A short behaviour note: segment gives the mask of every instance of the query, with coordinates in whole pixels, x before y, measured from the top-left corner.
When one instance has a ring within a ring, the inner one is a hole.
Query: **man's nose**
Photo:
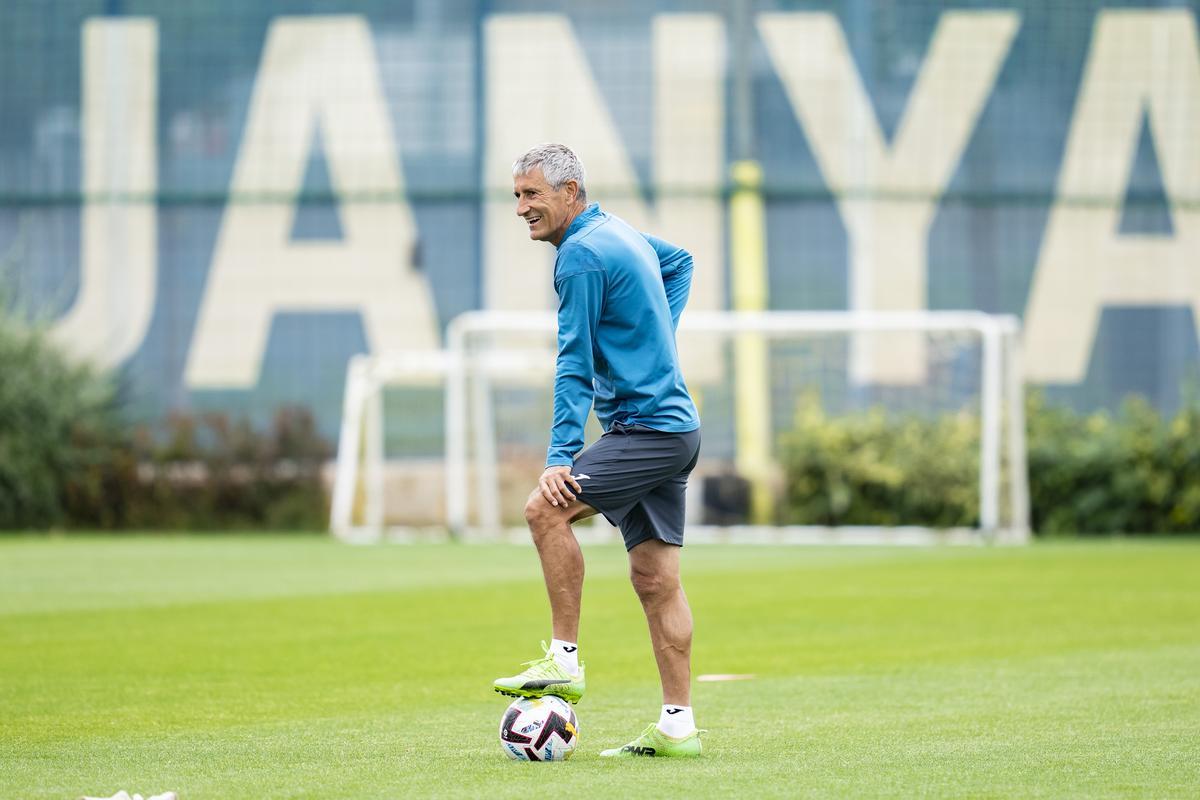
[[[528,208],[525,202],[519,199],[517,202],[516,212],[518,216],[522,216],[527,212]]]

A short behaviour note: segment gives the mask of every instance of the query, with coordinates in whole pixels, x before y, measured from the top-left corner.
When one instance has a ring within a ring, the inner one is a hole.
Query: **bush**
[[[52,346],[42,331],[23,327],[0,313],[0,443],[0,529],[48,527],[63,524],[69,516],[69,508],[80,497],[100,488],[87,482],[121,462],[122,432],[113,379],[84,365],[71,363]],[[76,476],[88,476],[88,481],[77,485]]]
[[[883,525],[920,524],[935,527],[973,526],[978,516],[977,420],[970,415],[944,416],[932,420],[915,417],[890,417],[880,408],[835,418],[825,415],[816,396],[806,396],[798,406],[795,428],[781,437],[780,447],[785,476],[781,517],[785,524],[848,525]]]
[[[1084,416],[1065,408],[1048,404],[1036,393],[1027,402],[1031,508],[1034,528],[1042,533],[1058,534],[1069,533],[1144,532],[1179,533],[1200,531],[1200,405],[1188,404],[1171,419],[1164,419],[1144,398],[1130,397],[1115,415],[1103,411]]]
[[[85,365],[74,363],[59,352],[40,329],[20,325],[0,311],[0,487],[0,530],[64,527],[96,529],[324,529],[329,516],[320,471],[332,450],[318,434],[311,414],[305,409],[281,409],[268,431],[258,432],[246,421],[231,423],[225,415],[174,415],[160,425],[131,428],[122,420],[115,377]]]
[[[792,524],[920,525],[946,527],[978,524],[978,419],[973,415],[936,417],[890,416],[878,409],[833,418],[824,414],[814,396],[800,402],[794,429],[783,435],[779,443],[785,474],[780,520]],[[1040,534],[1177,533],[1200,531],[1200,404],[1192,403],[1167,420],[1142,398],[1129,399],[1116,414],[1099,412],[1087,415],[1047,403],[1040,393],[1030,392],[1026,403],[1032,527]]]
[[[232,423],[226,415],[208,414],[198,417],[179,414],[168,417],[161,436],[148,427],[137,430],[133,439],[138,475],[130,493],[124,526],[200,530],[227,529],[320,530],[328,526],[328,508],[321,477],[322,466],[332,451],[320,436],[310,411],[298,408],[279,409],[268,431],[259,432],[245,419]]]

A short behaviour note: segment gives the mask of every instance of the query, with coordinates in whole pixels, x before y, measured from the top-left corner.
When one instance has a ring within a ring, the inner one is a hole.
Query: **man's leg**
[[[553,638],[562,643],[577,642],[583,574],[584,570],[582,555],[571,528],[571,523],[597,513],[594,508],[575,499],[566,507],[549,505],[539,490],[535,490],[527,502],[525,514],[541,561],[552,613]],[[528,668],[519,674],[495,679],[493,689],[502,694],[519,697],[539,697],[549,694],[559,696],[574,703],[579,701],[586,688],[583,666],[579,661],[577,647],[570,651],[558,650],[553,642],[543,658],[528,662]]]
[[[572,501],[567,508],[552,506],[538,490],[533,490],[525,507],[525,517],[540,559],[551,608],[553,638],[577,643],[584,567],[582,554],[570,524],[593,515],[598,511],[579,500]]]
[[[679,578],[679,553],[682,548],[651,538],[635,546],[629,552],[631,580],[645,612],[663,690],[663,704],[690,706],[690,659],[693,625],[692,615]]]
[[[695,757],[701,754],[700,730],[695,729],[690,703],[690,657],[692,634],[692,616],[679,579],[679,547],[653,538],[634,546],[629,552],[632,582],[645,611],[663,689],[663,712],[658,724],[652,724],[631,742],[622,747],[601,751],[601,757],[653,756],[658,757]]]

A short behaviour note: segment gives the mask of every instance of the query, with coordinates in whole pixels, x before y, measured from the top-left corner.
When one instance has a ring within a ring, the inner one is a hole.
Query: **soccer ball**
[[[525,761],[561,761],[570,757],[578,742],[578,722],[575,714],[568,702],[556,696],[547,696],[540,698],[520,698],[509,705],[502,718],[498,736],[502,747],[510,759]]]

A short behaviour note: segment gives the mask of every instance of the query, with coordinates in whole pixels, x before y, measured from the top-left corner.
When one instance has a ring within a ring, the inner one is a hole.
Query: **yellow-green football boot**
[[[702,750],[700,736],[705,730],[696,730],[687,736],[678,738],[668,736],[658,729],[657,724],[650,724],[643,733],[631,742],[620,748],[605,750],[600,753],[600,757],[699,757]]]
[[[548,695],[557,696],[574,704],[579,702],[586,688],[584,665],[580,662],[578,675],[572,675],[559,665],[544,641],[540,644],[545,652],[544,657],[524,663],[529,668],[518,674],[510,677],[498,678],[494,681],[494,690],[501,694],[513,697],[542,697]]]

